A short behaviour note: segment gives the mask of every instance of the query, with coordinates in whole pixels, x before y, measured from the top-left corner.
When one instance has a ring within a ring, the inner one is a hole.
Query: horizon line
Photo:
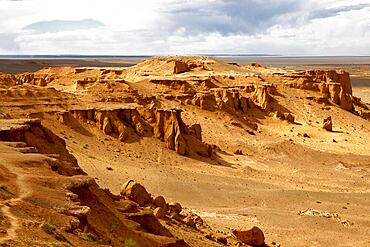
[[[150,55],[146,54],[146,55],[141,54],[133,55],[104,55],[100,54],[96,55],[71,54],[0,54],[0,58],[138,58],[153,57],[174,56],[196,56],[231,57],[278,57],[282,58],[309,57],[370,57],[370,54],[366,55],[294,55],[272,54],[266,54],[260,53],[252,54],[230,54],[224,53],[226,54],[214,53],[216,54],[208,53],[202,54],[196,54],[174,55],[156,55],[152,54]]]

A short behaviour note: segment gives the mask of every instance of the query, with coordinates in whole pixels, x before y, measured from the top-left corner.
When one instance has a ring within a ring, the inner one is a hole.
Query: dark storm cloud
[[[251,34],[255,33],[259,30],[263,30],[274,24],[284,15],[295,12],[302,8],[302,4],[306,1],[302,0],[274,1],[238,0],[226,0],[222,1],[218,1],[198,3],[187,6],[174,6],[164,11],[168,16],[168,26],[173,29],[184,27],[189,32],[201,33],[206,32],[217,32],[226,35],[240,33],[247,34]]]
[[[166,28],[171,31],[179,30],[184,27],[187,33],[194,33],[198,34],[205,33],[219,33],[223,35],[227,35],[242,34],[251,35],[264,32],[269,28],[275,25],[290,26],[295,26],[302,25],[313,19],[330,17],[346,11],[354,10],[358,10],[369,6],[369,4],[364,4],[349,6],[327,9],[320,8],[311,0],[248,0],[214,0],[216,1],[199,2],[195,4],[191,1],[187,2],[182,1],[175,5],[167,7],[163,12],[167,16],[166,21],[162,23],[162,28]]]
[[[102,22],[92,19],[85,19],[83,20],[74,21],[64,20],[60,20],[42,21],[33,23],[23,28],[23,30],[30,30],[35,31],[40,33],[51,32],[51,33],[56,32],[66,31],[83,30],[94,28],[97,28],[105,26]]]

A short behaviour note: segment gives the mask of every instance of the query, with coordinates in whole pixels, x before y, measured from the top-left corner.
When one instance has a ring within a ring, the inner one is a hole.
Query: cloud
[[[370,6],[370,4],[359,4],[355,5],[341,6],[336,7],[320,9],[316,9],[316,10],[311,12],[309,16],[309,19],[326,18],[332,17],[340,14],[344,12],[347,12],[357,10],[361,10],[365,8],[369,8]]]
[[[185,29],[187,33],[219,33],[224,35],[241,34],[253,34],[266,31],[270,27],[277,24],[288,24],[296,20],[295,14],[304,7],[305,0],[285,0],[281,1],[271,0],[225,0],[205,1],[198,1],[195,5],[189,0],[186,5],[181,1],[166,9],[161,10],[165,17],[161,24],[170,31],[181,29]]]
[[[95,28],[99,28],[105,26],[105,24],[99,21],[92,19],[85,19],[83,20],[74,21],[66,20],[60,20],[42,21],[33,23],[28,25],[23,28],[23,30],[31,30],[37,32],[43,33],[44,32],[59,32],[66,31],[81,30],[85,30]]]
[[[325,7],[325,1],[305,0],[213,0],[202,0],[195,3],[192,1],[179,1],[161,10],[165,17],[161,21],[160,26],[165,30],[172,32],[179,30],[184,30],[186,34],[213,33],[219,33],[223,35],[227,35],[244,34],[251,35],[259,33],[265,33],[270,28],[277,25],[289,28],[304,25],[315,19],[332,17],[344,12],[359,10],[370,7],[370,4],[359,4],[333,7],[329,5]]]
[[[0,33],[0,52],[4,53],[4,54],[8,53],[6,54],[17,52],[19,49],[19,44],[14,40],[17,38],[17,34],[11,33]]]
[[[117,54],[128,55],[147,54],[151,55],[178,54],[227,53],[243,54],[254,53],[297,55],[370,55],[370,5],[368,0],[168,0],[139,0],[133,1],[107,0],[103,3],[99,0],[68,0],[51,4],[49,0],[0,1],[5,4],[0,4],[0,12],[5,14],[0,16],[0,53],[37,54]]]

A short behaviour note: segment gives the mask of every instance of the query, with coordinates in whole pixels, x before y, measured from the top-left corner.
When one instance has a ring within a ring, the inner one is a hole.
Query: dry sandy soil
[[[231,245],[237,245],[238,241],[232,233],[233,229],[249,229],[256,225],[264,231],[266,246],[370,246],[370,100],[366,82],[353,88],[348,73],[324,66],[324,70],[316,70],[317,66],[306,68],[268,68],[257,65],[233,64],[207,57],[163,57],[149,59],[131,67],[48,67],[33,73],[12,75],[0,74],[0,142],[1,213],[0,238],[4,246],[52,246],[56,245],[91,246],[98,244],[117,246],[131,246],[127,239],[141,246],[223,246],[222,236]],[[178,202],[183,206],[182,215],[201,216],[204,222],[195,228],[182,224],[183,220],[169,217],[159,221],[172,235],[146,227],[133,216],[118,212],[123,199],[118,196],[124,183],[131,179],[141,183],[152,195],[162,195],[169,202]],[[76,230],[65,229],[65,222],[71,222],[71,210],[77,207],[81,211],[87,206],[92,211],[82,217]],[[370,74],[368,67],[352,68],[358,72],[355,76],[365,78]],[[331,131],[323,129],[323,120],[331,116],[333,127]],[[70,192],[79,198],[73,201],[65,199]],[[45,230],[45,223],[55,226],[56,230]],[[62,234],[67,241],[58,240],[58,234]]]

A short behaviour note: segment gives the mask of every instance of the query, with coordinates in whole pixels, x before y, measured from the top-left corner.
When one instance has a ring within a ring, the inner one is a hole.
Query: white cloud
[[[67,0],[61,1],[39,0],[28,0],[18,1],[0,0],[0,53],[15,54],[110,54],[114,55],[159,54],[240,53],[255,53],[297,55],[370,55],[370,0],[208,0],[137,0],[133,1],[111,0]],[[70,21],[66,23],[80,23],[84,19],[93,19],[106,25],[76,30],[66,28],[52,30],[24,31],[24,27],[40,22],[55,23],[55,20]]]

